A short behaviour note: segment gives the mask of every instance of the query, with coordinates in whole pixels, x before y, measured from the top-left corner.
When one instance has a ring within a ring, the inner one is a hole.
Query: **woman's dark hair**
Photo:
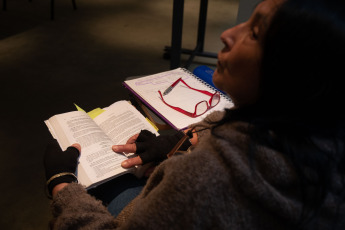
[[[212,132],[216,135],[216,127],[228,122],[241,120],[250,123],[250,136],[252,140],[249,156],[255,158],[255,148],[258,144],[269,146],[285,154],[295,167],[300,179],[300,185],[304,209],[299,227],[306,229],[312,229],[317,222],[318,213],[331,186],[331,179],[335,172],[345,176],[345,153],[344,146],[345,134],[344,123],[345,113],[343,108],[345,96],[343,80],[345,75],[345,1],[335,0],[287,0],[277,10],[268,29],[263,42],[263,53],[261,69],[261,95],[255,104],[245,107],[227,110],[224,118],[216,126]],[[333,146],[327,149],[314,140],[326,140]],[[340,203],[344,201],[344,177],[341,182],[343,186]]]
[[[345,90],[343,90],[343,84],[345,56],[345,2],[337,0],[287,0],[277,11],[268,30],[263,44],[262,75],[262,94],[259,103],[265,107],[266,114],[272,112],[270,108],[274,106],[275,113],[288,112],[288,118],[303,119],[319,123],[343,120],[345,113],[341,106],[341,99],[345,98]]]

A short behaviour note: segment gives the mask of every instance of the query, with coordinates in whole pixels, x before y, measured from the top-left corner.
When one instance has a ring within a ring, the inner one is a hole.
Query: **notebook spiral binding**
[[[179,68],[188,74],[194,77],[200,82],[205,85],[210,89],[213,91],[218,91],[223,99],[228,100],[230,102],[232,102],[231,98],[222,92],[218,90],[200,78],[187,69],[185,68]]]

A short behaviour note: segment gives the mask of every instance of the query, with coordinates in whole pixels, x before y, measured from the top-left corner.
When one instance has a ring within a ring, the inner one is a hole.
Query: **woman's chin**
[[[220,79],[220,78],[219,74],[218,69],[216,69],[213,74],[212,79],[213,84],[218,88],[218,89],[223,90],[221,85],[219,81]]]

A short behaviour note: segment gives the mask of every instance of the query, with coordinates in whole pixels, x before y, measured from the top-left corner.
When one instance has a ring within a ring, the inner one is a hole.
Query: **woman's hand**
[[[136,146],[135,142],[137,139],[139,135],[139,134],[140,133],[136,134],[130,138],[128,140],[125,145],[116,145],[112,146],[112,150],[115,152],[135,153],[136,153]],[[129,168],[133,167],[137,165],[142,165],[143,163],[140,157],[138,156],[126,160],[121,163],[121,166],[125,168]]]
[[[70,183],[77,180],[74,174],[76,170],[81,149],[81,146],[78,144],[74,144],[66,149],[65,151],[62,151],[56,140],[53,140],[53,142],[49,143],[46,149],[44,157],[45,175],[46,175],[47,185],[49,195],[55,195],[57,192],[55,187],[58,186],[59,190],[63,189],[58,184]]]
[[[139,156],[126,160],[121,164],[125,168],[129,168],[138,165],[145,164],[151,162],[160,162],[166,159],[168,154],[175,146],[185,135],[183,132],[177,132],[171,135],[166,135],[158,136],[146,130],[142,130],[140,133],[133,136],[129,139],[125,145],[115,145],[111,148],[116,152],[135,153],[139,155]],[[185,141],[182,145],[179,150],[187,150],[191,145],[189,141]]]

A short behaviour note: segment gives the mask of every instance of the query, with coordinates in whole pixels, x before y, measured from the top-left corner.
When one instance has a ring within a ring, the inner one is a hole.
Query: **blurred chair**
[[[190,56],[186,63],[183,67],[188,69],[193,60],[195,56],[200,56],[212,58],[217,58],[217,53],[207,52],[204,51],[204,47],[206,24],[207,16],[208,0],[200,0],[200,4],[198,25],[197,42],[196,46],[194,50],[186,49],[182,49],[182,37],[183,27],[184,5],[184,0],[174,0],[173,3],[172,33],[171,46],[164,49],[165,52],[163,56],[166,59],[170,59],[170,69],[174,69],[181,66],[180,59],[181,54],[189,54]]]
[[[55,1],[53,0],[51,0],[51,20],[54,20],[55,18],[55,9],[54,4],[55,6]],[[76,10],[77,8],[75,0],[72,0],[73,9]],[[3,0],[5,1],[7,0]]]
[[[50,7],[51,9],[51,20],[54,20],[55,17],[54,0],[51,0],[51,5],[50,3],[51,7]],[[3,11],[6,11],[7,9],[7,0],[3,0]],[[76,10],[77,8],[75,0],[72,0],[73,9]],[[29,0],[29,2],[32,2],[32,0]]]

